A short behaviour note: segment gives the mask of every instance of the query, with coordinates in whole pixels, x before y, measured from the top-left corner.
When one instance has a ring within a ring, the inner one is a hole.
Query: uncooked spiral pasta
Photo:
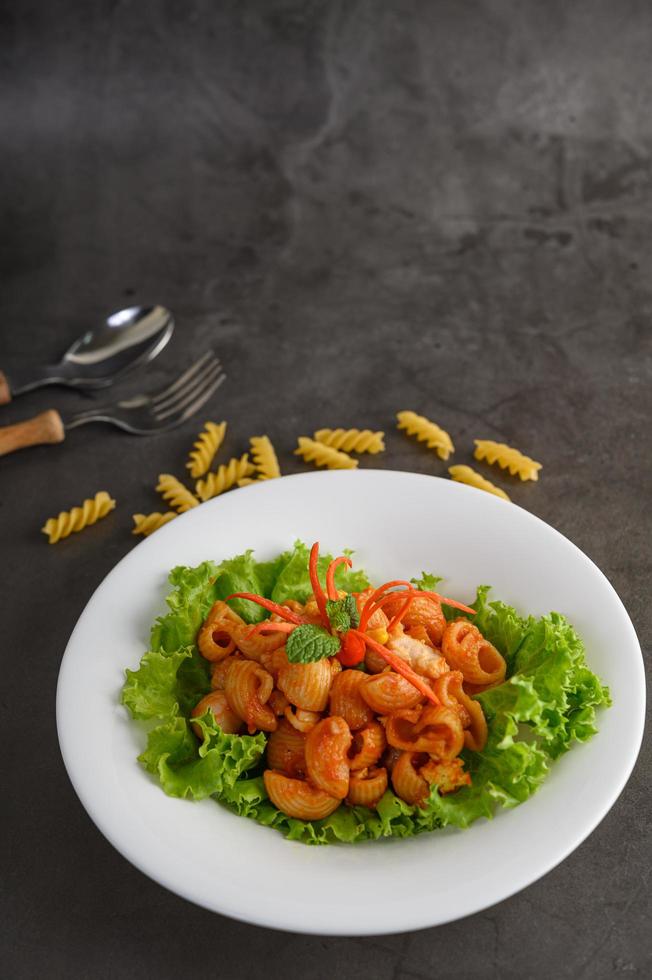
[[[133,514],[134,527],[131,534],[138,535],[148,536],[178,516],[174,511],[169,511],[164,513],[154,512],[147,515],[141,514]]]
[[[175,477],[170,474],[160,474],[156,489],[162,496],[178,513],[183,513],[197,506],[199,502],[195,496]]]
[[[216,472],[208,473],[204,479],[198,481],[195,488],[198,496],[202,501],[206,501],[230,489],[240,481],[253,475],[255,471],[254,466],[250,463],[248,454],[244,453],[240,458],[233,458],[226,463],[221,465]]]
[[[307,462],[313,462],[318,466],[324,466],[330,469],[352,469],[358,467],[358,460],[353,458],[342,452],[304,436],[298,438],[298,446],[294,453],[301,456]]]
[[[348,453],[352,452],[361,453],[377,454],[385,450],[384,439],[384,433],[380,431],[353,429],[346,430],[341,428],[331,429],[325,428],[314,432],[314,440],[335,449]]]
[[[398,428],[404,430],[407,435],[416,437],[417,441],[425,442],[428,447],[434,450],[441,459],[447,460],[454,451],[454,445],[448,433],[434,422],[411,411],[401,411],[397,413]]]
[[[199,435],[190,454],[186,466],[192,479],[196,479],[207,473],[211,466],[214,458],[224,439],[227,425],[224,421],[218,424],[208,421]]]
[[[499,443],[489,440],[474,440],[475,444],[474,457],[480,461],[486,461],[490,464],[496,464],[502,468],[508,470],[511,475],[520,477],[522,481],[531,480],[538,481],[538,471],[542,468],[542,464],[523,454],[518,450],[503,443]]]
[[[115,508],[116,502],[106,491],[99,491],[93,498],[85,499],[81,506],[74,507],[69,511],[60,512],[57,517],[48,519],[41,530],[48,535],[49,544],[55,543],[74,532],[78,532],[86,527],[95,523]]]
[[[506,492],[492,483],[470,467],[466,465],[458,465],[450,466],[448,472],[453,480],[485,491],[509,501],[511,499]]]
[[[250,441],[252,461],[257,470],[259,475],[259,479],[264,480],[278,478],[281,474],[277,456],[271,441],[267,435],[251,437]]]

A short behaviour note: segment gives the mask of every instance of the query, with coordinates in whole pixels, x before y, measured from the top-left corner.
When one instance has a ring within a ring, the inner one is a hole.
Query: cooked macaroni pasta
[[[212,664],[212,695],[203,696],[192,714],[195,718],[209,710],[224,732],[236,733],[268,733],[263,780],[268,799],[286,816],[303,820],[322,819],[341,805],[376,807],[391,783],[394,793],[408,804],[422,806],[435,786],[440,794],[451,793],[472,782],[460,755],[463,749],[481,752],[488,736],[482,707],[471,695],[500,683],[505,677],[505,660],[467,618],[446,623],[438,594],[392,581],[379,589],[350,594],[334,589],[334,568],[348,558],[335,559],[328,570],[326,593],[316,576],[317,557],[310,572],[314,591],[305,601],[281,606],[251,592],[231,596],[259,603],[273,616],[257,626],[249,626],[223,599],[215,602],[196,637],[200,654]],[[303,662],[296,659],[293,633],[328,629],[337,654]],[[330,625],[328,609],[340,603],[352,622],[352,601],[357,625],[340,634]],[[443,600],[468,612],[474,611],[451,600]]]

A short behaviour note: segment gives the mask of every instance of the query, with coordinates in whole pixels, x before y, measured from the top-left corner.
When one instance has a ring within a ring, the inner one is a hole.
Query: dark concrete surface
[[[242,452],[251,433],[269,432],[287,473],[302,469],[291,453],[297,435],[322,425],[365,424],[389,432],[384,467],[445,474],[444,465],[393,430],[393,412],[411,407],[443,422],[461,447],[455,461],[468,463],[472,437],[511,441],[545,463],[539,485],[521,486],[500,478],[515,500],[565,533],[603,569],[624,599],[647,652],[650,648],[650,548],[652,364],[652,70],[652,6],[642,0],[419,2],[99,2],[1,4],[2,368],[56,357],[94,318],[135,301],[162,301],[178,315],[177,335],[146,377],[153,386],[211,343],[226,363],[230,378],[205,415],[231,421],[227,451]],[[395,937],[354,940],[305,938],[237,924],[194,907],[150,882],[112,849],[82,810],[64,772],[56,741],[54,699],[60,657],[85,600],[132,545],[131,514],[161,506],[153,489],[159,470],[180,473],[197,426],[193,421],[169,435],[142,441],[99,426],[74,431],[63,446],[28,450],[0,462],[2,561],[2,973],[9,978],[170,978],[184,975],[421,980],[425,978],[594,978],[652,976],[649,893],[651,752],[647,744],[625,792],[595,833],[561,866],[521,894],[462,923]],[[39,531],[44,519],[104,487],[118,498],[117,512],[91,531],[50,548]],[[72,410],[88,402],[75,392],[53,389],[27,395],[1,411],[6,424],[50,406]]]

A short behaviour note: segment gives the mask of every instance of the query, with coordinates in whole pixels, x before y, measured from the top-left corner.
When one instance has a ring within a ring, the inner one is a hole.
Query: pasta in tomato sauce
[[[196,634],[199,653],[212,664],[212,692],[197,702],[193,718],[208,710],[223,731],[235,734],[267,733],[263,778],[265,791],[272,804],[288,817],[303,820],[323,819],[340,806],[376,807],[389,787],[408,805],[424,806],[433,788],[444,796],[472,783],[461,754],[464,749],[481,753],[487,738],[487,726],[482,707],[472,696],[505,678],[505,660],[467,618],[447,623],[441,601],[472,615],[474,610],[401,580],[353,594],[334,588],[334,570],[349,558],[334,559],[327,572],[325,590],[317,574],[318,545],[314,545],[310,563],[312,592],[303,603],[278,604],[253,593],[236,593],[216,602]],[[228,602],[237,599],[258,603],[271,617],[254,626],[245,623]]]

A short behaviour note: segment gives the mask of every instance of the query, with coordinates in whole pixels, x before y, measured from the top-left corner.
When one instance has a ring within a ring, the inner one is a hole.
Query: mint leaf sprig
[[[343,634],[350,629],[359,627],[360,619],[356,599],[352,594],[348,594],[345,598],[336,600],[328,600],[326,604],[326,610],[332,629]]]
[[[336,655],[339,651],[341,646],[340,639],[330,633],[322,627],[310,624],[304,624],[296,627],[289,635],[286,645],[286,653],[289,662],[305,664],[312,663]]]
[[[320,626],[309,624],[298,625],[289,635],[286,645],[286,654],[290,663],[313,663],[325,658],[335,656],[341,650],[341,637],[335,634],[346,634],[349,630],[359,627],[360,618],[356,601],[352,594],[348,594],[345,598],[327,601],[326,608],[332,633]]]

